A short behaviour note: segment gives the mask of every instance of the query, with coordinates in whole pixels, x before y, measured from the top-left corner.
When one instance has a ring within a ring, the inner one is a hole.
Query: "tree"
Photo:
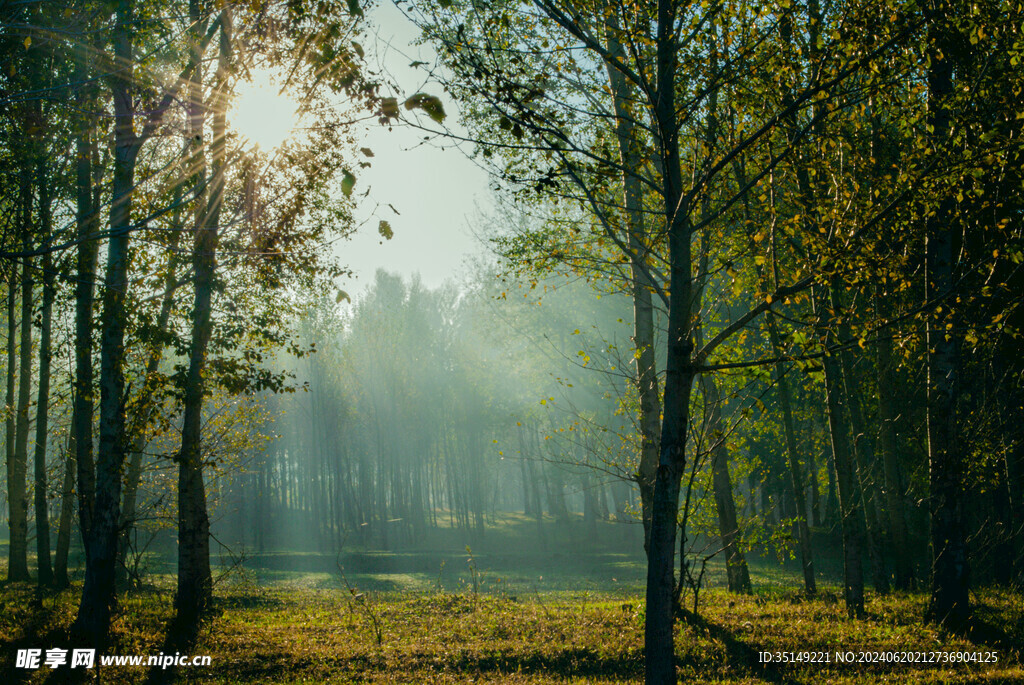
[[[701,272],[695,249],[705,227],[723,220],[735,203],[764,181],[820,121],[850,105],[845,94],[855,76],[890,50],[906,29],[902,19],[865,49],[851,48],[840,33],[821,33],[822,61],[805,81],[787,89],[791,96],[768,111],[752,107],[741,111],[745,130],[730,144],[714,133],[714,122],[692,114],[705,112],[739,69],[770,77],[773,58],[761,45],[769,39],[758,11],[732,5],[698,8],[666,0],[636,8],[611,3],[588,7],[537,0],[534,13],[501,7],[485,20],[475,8],[453,6],[454,20],[437,13],[430,20],[428,32],[459,79],[459,89],[473,112],[491,112],[513,139],[500,146],[545,160],[539,173],[519,175],[525,164],[515,158],[505,177],[543,189],[553,185],[561,195],[585,203],[628,262],[633,253],[626,240],[616,239],[605,198],[596,192],[601,174],[622,166],[581,123],[583,107],[604,97],[587,87],[592,81],[575,75],[584,70],[578,57],[531,66],[525,55],[558,54],[570,45],[622,74],[630,84],[631,100],[645,113],[632,119],[644,122],[654,151],[650,165],[632,169],[652,194],[649,215],[657,221],[668,313],[663,415],[652,506],[645,641],[648,682],[673,682],[672,643],[675,531],[682,476],[686,465],[691,390],[696,374],[718,368],[707,359],[720,345],[782,299],[808,289],[820,274],[798,276],[779,283],[767,298],[716,331],[698,351],[692,335],[702,315],[702,288],[709,274]],[[765,143],[814,102],[811,119],[791,129],[786,147],[761,157],[744,186],[730,188],[729,171],[737,158]],[[616,16],[627,60],[615,54],[599,38],[615,25]],[[710,252],[712,269],[728,259],[719,243],[700,247]],[[683,147],[682,140],[712,141],[711,145]],[[710,51],[721,44],[722,60],[708,60]],[[560,86],[572,93],[573,99],[554,97]],[[705,197],[714,203],[709,212],[702,211]]]
[[[212,581],[209,558],[209,527],[200,440],[207,350],[211,334],[211,303],[221,213],[225,189],[227,93],[232,47],[232,22],[229,8],[220,13],[220,43],[213,97],[212,177],[207,181],[203,145],[205,110],[201,69],[197,66],[193,73],[189,96],[190,133],[195,149],[191,166],[195,175],[195,195],[200,199],[195,210],[193,261],[195,299],[192,310],[192,337],[185,391],[181,448],[179,455],[178,510],[178,584],[175,602],[178,622],[186,626],[196,626],[198,619],[208,607],[212,596]],[[201,26],[197,3],[193,3],[193,22]],[[195,55],[192,60],[199,66],[201,56]]]
[[[926,613],[931,620],[955,626],[963,626],[971,612],[968,591],[968,564],[962,506],[963,457],[958,437],[957,403],[958,399],[959,341],[952,313],[957,296],[954,248],[957,216],[952,195],[946,192],[925,220],[926,299],[932,302],[927,322],[927,427],[929,464],[932,566],[931,599]],[[929,41],[927,82],[929,94],[928,122],[929,140],[936,154],[947,147],[951,129],[949,100],[952,95],[955,51],[948,22],[957,17],[944,2],[929,2],[924,9]]]

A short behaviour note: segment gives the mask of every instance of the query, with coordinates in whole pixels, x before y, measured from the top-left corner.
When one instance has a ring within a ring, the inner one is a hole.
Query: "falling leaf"
[[[381,100],[381,109],[380,109],[382,118],[386,120],[391,119],[397,119],[399,115],[399,110],[397,100],[397,98],[391,97],[386,97]]]
[[[378,228],[378,231],[381,236],[388,240],[392,239],[393,235],[393,231],[388,221],[384,220],[380,220]]]
[[[347,169],[344,173],[341,185],[341,190],[346,197],[350,197],[352,193],[356,180],[356,179]]]
[[[343,290],[338,290],[336,297],[336,303],[339,303],[343,301],[351,302],[351,299],[347,292]]]
[[[23,43],[26,50],[27,50],[31,47],[32,41],[31,37],[26,37]]]
[[[446,117],[442,104],[439,98],[425,93],[417,93],[406,100],[404,105],[407,110],[420,109],[436,122],[441,123]]]

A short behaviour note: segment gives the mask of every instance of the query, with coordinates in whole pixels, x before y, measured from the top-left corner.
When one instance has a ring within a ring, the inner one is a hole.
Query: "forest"
[[[0,273],[5,460],[0,468],[0,679],[12,683],[599,683],[1024,682],[1024,4],[1016,0],[5,0],[0,6]],[[441,283],[396,265],[436,258],[402,241],[412,233],[454,252],[440,224],[466,224],[474,253]],[[487,183],[486,198],[446,197],[457,158]],[[410,199],[416,190],[453,209],[438,218]],[[372,268],[356,240],[395,267]],[[475,198],[472,216],[454,209]]]

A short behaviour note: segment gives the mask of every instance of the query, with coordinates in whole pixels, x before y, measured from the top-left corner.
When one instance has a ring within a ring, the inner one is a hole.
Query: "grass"
[[[290,579],[259,587],[242,579],[218,588],[215,616],[204,627],[193,653],[212,656],[211,667],[177,670],[177,682],[226,683],[633,683],[641,681],[643,606],[639,594],[569,590],[528,593],[483,593],[440,591],[367,592],[354,599],[336,578],[296,574]],[[864,620],[846,619],[840,598],[830,590],[811,600],[796,593],[771,589],[749,596],[734,596],[718,589],[707,591],[700,616],[679,623],[675,647],[681,676],[686,682],[754,683],[881,682],[1024,682],[1020,653],[1024,638],[1024,603],[1019,595],[990,589],[978,595],[977,630],[964,637],[947,636],[920,624],[924,598],[919,595],[870,596]],[[0,635],[3,682],[64,682],[71,670],[15,670],[12,663],[16,648],[58,646],[66,637],[80,588],[37,600],[31,586],[18,584],[0,588]],[[169,576],[151,589],[124,597],[115,625],[111,654],[158,654],[172,612]],[[758,664],[758,652],[775,651],[918,651],[996,651],[998,663],[915,666],[900,664]],[[102,683],[145,682],[146,667],[103,668]],[[379,645],[372,622],[379,622],[382,640]]]
[[[348,547],[340,559],[351,594],[337,571],[337,555],[290,551],[247,554],[244,565],[217,585],[213,616],[203,626],[192,654],[211,656],[211,666],[150,673],[145,666],[108,667],[90,673],[92,681],[112,684],[173,681],[193,683],[501,683],[543,685],[558,683],[640,683],[643,675],[643,552],[621,543],[621,527],[599,528],[598,544],[582,545],[582,530],[547,529],[545,545],[529,545],[533,522],[509,520],[499,533],[473,541],[471,554],[457,531],[442,531],[429,543],[386,552]],[[701,593],[700,615],[677,623],[676,656],[682,683],[968,683],[1023,683],[1024,601],[1020,594],[992,588],[977,591],[975,630],[963,636],[947,635],[921,623],[926,597],[921,594],[869,595],[864,619],[846,619],[837,580],[841,565],[821,554],[818,597],[807,598],[791,589],[800,586],[799,564],[749,555],[755,595],[737,596],[723,591],[725,569],[717,559],[708,566],[708,588]],[[83,670],[14,669],[17,649],[66,646],[81,587],[40,597],[29,584],[0,584],[0,684],[82,682]],[[147,562],[146,588],[122,597],[107,655],[159,655],[173,611],[173,557],[155,554]],[[999,662],[919,665],[836,663],[836,652],[919,652],[996,652]],[[831,663],[760,664],[760,652],[824,652]]]

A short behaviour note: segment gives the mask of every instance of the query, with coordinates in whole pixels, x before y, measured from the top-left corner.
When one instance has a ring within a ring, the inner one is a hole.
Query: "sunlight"
[[[262,152],[270,152],[281,146],[294,134],[300,119],[298,104],[288,92],[282,93],[272,71],[265,69],[254,69],[251,75],[253,80],[239,83],[229,116],[232,128],[250,145],[258,146]]]

